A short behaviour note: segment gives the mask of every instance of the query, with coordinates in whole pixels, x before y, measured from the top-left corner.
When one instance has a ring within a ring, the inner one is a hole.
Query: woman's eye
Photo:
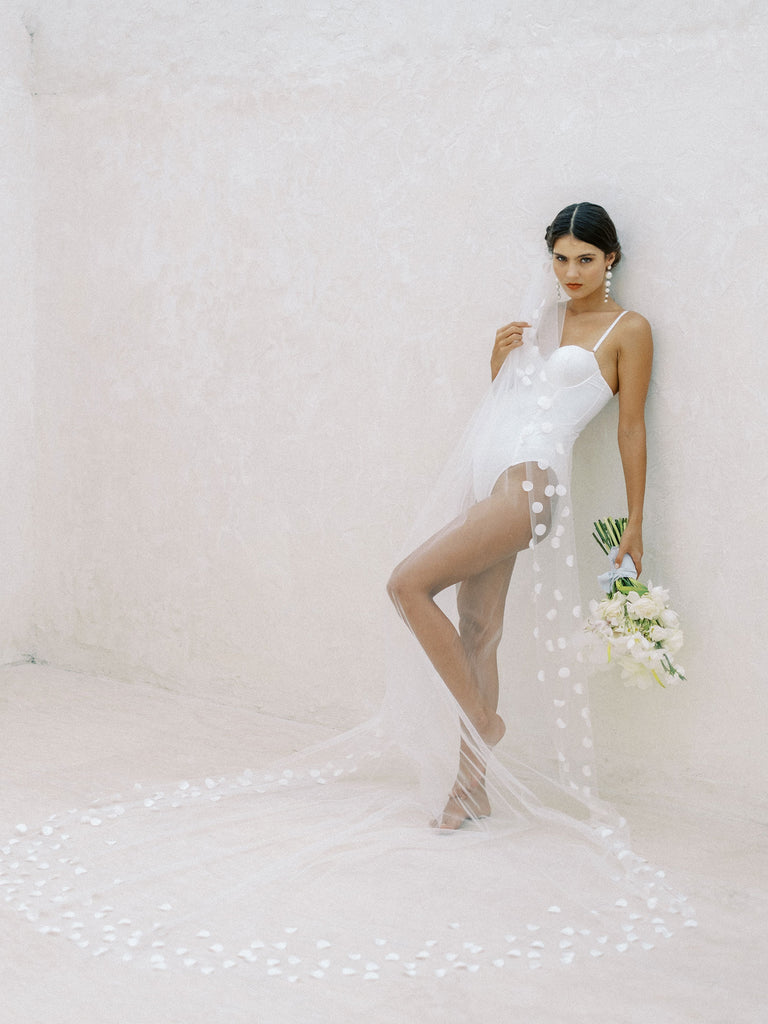
[[[584,263],[590,263],[592,262],[592,258],[590,257],[582,257],[581,262]]]

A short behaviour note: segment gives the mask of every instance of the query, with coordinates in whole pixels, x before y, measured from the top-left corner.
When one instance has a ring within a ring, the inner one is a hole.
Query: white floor
[[[635,850],[664,867],[696,908],[699,926],[640,958],[597,961],[578,968],[535,972],[505,970],[432,979],[403,977],[399,980],[325,980],[297,987],[275,978],[255,984],[232,974],[203,978],[146,972],[87,959],[71,945],[40,935],[0,901],[0,1022],[8,1024],[342,1024],[353,1021],[367,1024],[497,1022],[505,1024],[765,1024],[768,1020],[768,832],[765,808],[709,784],[660,786],[658,792],[639,792],[629,779],[615,781],[607,794],[630,819]],[[267,763],[325,735],[317,727],[258,715],[235,706],[149,687],[84,676],[45,666],[27,665],[0,668],[0,842],[21,822],[42,820],[54,811],[79,805],[95,794],[125,787],[128,783],[231,771]]]

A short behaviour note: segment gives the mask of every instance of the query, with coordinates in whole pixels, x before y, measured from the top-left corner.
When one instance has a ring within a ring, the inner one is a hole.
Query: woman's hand
[[[642,529],[628,524],[622,535],[618,553],[615,562],[616,568],[620,567],[622,561],[625,555],[629,555],[633,562],[637,571],[638,579],[641,573],[643,549],[642,534]]]
[[[531,326],[528,322],[513,322],[497,330],[491,360],[492,380],[496,377],[504,361],[511,350],[523,345],[523,330]]]

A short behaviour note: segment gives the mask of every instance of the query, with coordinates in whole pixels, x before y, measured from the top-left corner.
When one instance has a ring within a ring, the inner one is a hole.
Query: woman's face
[[[553,247],[553,268],[558,281],[566,294],[583,299],[604,287],[605,271],[613,264],[614,253],[606,254],[598,248],[582,241],[571,235],[558,238]]]

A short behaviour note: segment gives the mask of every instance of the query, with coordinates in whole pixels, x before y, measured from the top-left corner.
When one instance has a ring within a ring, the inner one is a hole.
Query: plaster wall
[[[383,688],[384,582],[413,513],[483,388],[494,329],[516,315],[516,303],[547,222],[561,206],[584,197],[607,206],[618,222],[626,257],[614,283],[618,300],[648,315],[658,352],[648,410],[650,463],[645,574],[670,586],[686,627],[688,684],[663,694],[594,686],[595,720],[607,762],[614,767],[732,781],[766,776],[766,690],[758,612],[766,485],[764,169],[768,146],[762,121],[768,16],[758,3],[593,2],[576,8],[557,2],[310,3],[37,1],[33,47],[40,174],[36,406],[37,418],[35,654],[57,664],[231,698],[276,714],[344,723],[375,708]],[[582,572],[588,593],[602,565],[588,533],[592,518],[624,507],[613,408],[588,429],[577,451]]]
[[[18,10],[0,6],[0,104],[4,115],[0,119],[0,326],[0,481],[2,488],[2,514],[0,518],[0,562],[3,583],[0,587],[0,663],[13,662],[28,653],[30,646],[32,581],[31,492],[34,460],[33,431],[33,385],[36,170],[34,151],[35,115],[30,83],[31,67],[30,34]]]

